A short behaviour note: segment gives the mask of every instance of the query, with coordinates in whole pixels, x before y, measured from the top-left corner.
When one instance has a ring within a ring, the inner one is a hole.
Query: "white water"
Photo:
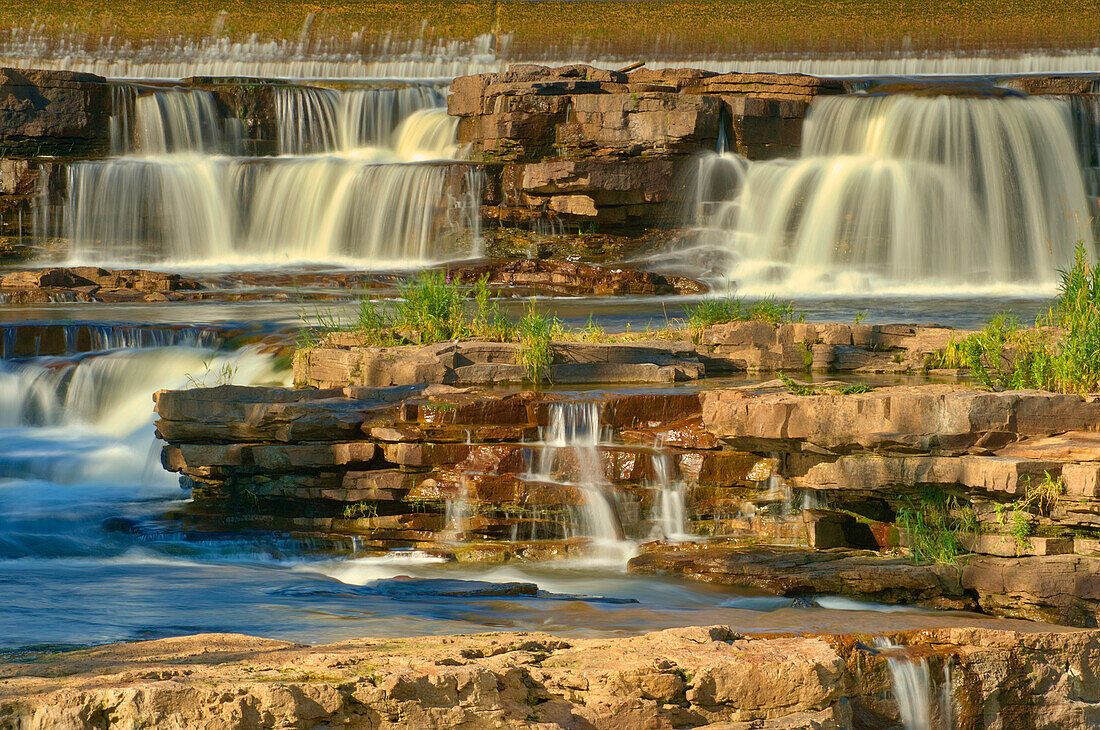
[[[549,65],[585,63],[604,68],[619,68],[637,59],[610,57],[581,43],[563,38],[563,45],[537,57],[522,57],[509,52],[511,35],[486,33],[467,41],[414,38],[400,41],[382,33],[372,38],[359,31],[351,34],[350,40],[311,38],[307,27],[299,40],[268,41],[254,37],[244,41],[232,41],[215,30],[210,36],[197,40],[175,37],[134,45],[109,35],[93,39],[76,33],[55,39],[35,27],[14,29],[0,44],[0,59],[4,65],[20,68],[58,69],[91,72],[111,78],[180,79],[192,76],[236,76],[295,79],[324,78],[446,79],[462,75],[500,71],[515,63],[533,62]],[[1041,51],[1021,53],[896,53],[872,57],[852,53],[821,57],[792,54],[768,56],[750,52],[720,56],[662,53],[666,58],[646,62],[649,68],[703,67],[718,72],[793,72],[827,76],[905,75],[977,75],[1100,72],[1100,47],[1060,53]]]
[[[429,109],[439,109],[445,105],[445,95],[438,89],[424,84],[394,88],[354,89],[343,90],[313,87],[289,86],[277,89],[276,110],[278,129],[278,145],[281,154],[310,154],[339,151],[350,152],[363,147],[387,147],[396,149],[394,132],[411,114]],[[442,151],[453,142],[453,134],[435,149]]]
[[[549,424],[541,430],[541,442],[535,445],[536,455],[532,470],[525,478],[531,482],[558,483],[576,487],[584,498],[572,519],[573,535],[590,538],[592,543],[592,559],[622,566],[634,551],[634,544],[624,539],[622,527],[609,495],[610,489],[599,448],[601,441],[600,404],[596,402],[571,402],[551,404]],[[566,469],[561,461],[567,457],[574,468]]]
[[[931,677],[927,658],[908,654],[906,648],[882,637],[875,639],[874,646],[884,652],[901,721],[905,730],[953,730],[954,699],[950,656],[945,659],[941,685],[936,693]]]
[[[254,263],[335,262],[370,268],[387,268],[463,258],[477,253],[481,175],[472,168],[420,162],[452,159],[456,153],[454,121],[436,106],[443,100],[435,88],[337,90],[291,87],[278,90],[278,141],[286,154],[262,159],[229,156],[240,146],[239,129],[220,118],[212,95],[207,92],[171,90],[137,96],[118,90],[112,127],[117,148],[131,153],[107,160],[77,163],[68,167],[68,200],[63,214],[73,262],[107,264],[233,265]]]
[[[692,537],[687,519],[686,496],[686,487],[682,480],[673,480],[671,461],[668,455],[661,450],[652,455],[652,463],[655,474],[655,481],[659,491],[657,518],[657,526],[661,537],[674,541],[688,540]]]
[[[733,190],[725,204],[706,204],[706,195],[717,197],[702,186],[696,193],[697,207],[736,258],[728,274],[743,293],[861,293],[918,288],[937,290],[1012,287],[1035,291],[1053,288],[1058,269],[1070,263],[1074,242],[1080,239],[1092,248],[1091,215],[1066,102],[1047,98],[974,98],[853,95],[815,99],[804,126],[801,158],[744,164],[727,155],[704,161],[701,174],[719,180],[709,186]]]
[[[159,446],[154,439],[152,394],[158,390],[230,383],[243,384],[286,384],[287,374],[273,371],[273,358],[249,347],[231,354],[189,347],[167,347],[115,352],[76,359],[44,358],[17,362],[0,360],[0,438],[6,445],[0,460],[0,477],[45,479],[57,484],[97,483],[104,480],[116,484],[152,484],[172,489],[177,480],[159,468]]]

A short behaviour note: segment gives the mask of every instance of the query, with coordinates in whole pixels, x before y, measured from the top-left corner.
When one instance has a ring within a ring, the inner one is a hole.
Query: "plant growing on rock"
[[[529,380],[536,385],[549,378],[549,370],[553,360],[552,341],[556,330],[560,329],[560,322],[554,317],[537,312],[533,300],[525,311],[524,315],[516,324],[516,338],[521,347],[517,362],[525,368]]]
[[[937,489],[927,488],[915,498],[907,495],[902,497],[902,503],[896,512],[896,525],[905,531],[914,563],[935,562],[957,566],[964,551],[962,537],[967,534],[977,534],[978,524],[971,507],[961,505],[956,497]]]
[[[1073,266],[1061,272],[1059,292],[1046,314],[1039,317],[1034,328],[1025,328],[1014,316],[999,314],[982,330],[960,340],[953,340],[931,364],[935,367],[966,367],[974,379],[990,389],[1039,389],[1069,393],[1086,394],[1100,389],[1100,263],[1090,266],[1084,243],[1078,241]]]
[[[804,316],[796,313],[793,302],[781,302],[772,297],[767,297],[747,305],[744,298],[728,295],[723,297],[708,297],[686,308],[687,327],[697,342],[703,329],[711,325],[742,321],[762,321],[776,325],[803,320]]]

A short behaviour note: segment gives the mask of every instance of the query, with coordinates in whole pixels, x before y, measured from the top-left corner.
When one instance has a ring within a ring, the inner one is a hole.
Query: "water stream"
[[[440,107],[444,98],[436,86],[416,85],[393,88],[332,89],[298,86],[278,87],[275,96],[278,156],[241,156],[242,132],[238,119],[224,118],[211,91],[164,89],[148,92],[125,86],[115,87],[115,111],[112,121],[114,157],[68,165],[67,196],[60,213],[71,262],[101,265],[233,266],[315,261],[342,262],[364,268],[393,268],[461,258],[476,254],[479,237],[480,174],[473,168],[456,164],[455,121]],[[59,218],[43,210],[44,221]]]
[[[1069,264],[1076,240],[1093,250],[1093,203],[1087,199],[1083,166],[1091,164],[1092,143],[1079,122],[1076,133],[1068,102],[1050,98],[865,95],[817,97],[806,118],[800,158],[749,163],[730,153],[708,156],[701,162],[692,197],[694,216],[718,234],[719,244],[734,256],[726,276],[744,293],[855,294],[876,292],[1052,290],[1059,269]]]

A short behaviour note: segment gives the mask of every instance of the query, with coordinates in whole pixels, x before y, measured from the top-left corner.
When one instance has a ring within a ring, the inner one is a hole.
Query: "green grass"
[[[977,534],[979,530],[977,518],[969,506],[962,506],[956,497],[937,489],[928,488],[915,497],[903,496],[901,505],[896,512],[896,525],[907,534],[910,552],[915,563],[930,562],[958,565],[965,551],[962,544],[962,537],[967,534]]]
[[[1038,318],[1034,328],[1026,327],[1015,317],[1005,314],[998,315],[980,331],[965,338],[951,341],[945,350],[929,362],[932,367],[965,368],[977,382],[991,389],[1036,389],[1085,395],[1100,390],[1100,263],[1090,266],[1084,244],[1079,242],[1076,248],[1074,263],[1069,269],[1062,271],[1059,292],[1046,313]]]
[[[777,300],[770,296],[751,303],[746,303],[744,298],[731,295],[720,297],[708,297],[693,305],[686,306],[687,327],[696,341],[704,328],[714,325],[740,321],[761,321],[776,325],[804,320],[804,316],[796,312],[793,302]]]
[[[1014,49],[1092,47],[1096,41],[1100,6],[1075,0],[942,0],[936,3],[895,0],[680,0],[500,2],[492,0],[377,0],[370,2],[324,2],[223,0],[215,5],[205,0],[166,0],[146,4],[109,0],[43,0],[6,3],[0,9],[0,24],[7,28],[41,24],[49,36],[68,30],[91,46],[101,36],[113,36],[116,42],[154,40],[176,35],[201,38],[210,32],[218,10],[226,11],[220,31],[236,41],[257,33],[261,38],[299,40],[307,14],[314,14],[305,38],[351,40],[351,33],[362,32],[364,49],[390,35],[394,39],[470,39],[482,33],[510,34],[507,50],[514,56],[542,52],[549,47],[568,48],[575,39],[591,48],[643,61],[689,54],[753,54],[781,52],[882,54],[908,47],[917,50]]]

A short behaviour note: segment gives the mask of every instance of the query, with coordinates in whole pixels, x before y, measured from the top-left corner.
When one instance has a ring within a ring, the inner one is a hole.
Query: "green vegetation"
[[[728,0],[721,3],[693,0],[499,2],[495,0],[379,0],[367,3],[341,1],[302,3],[292,0],[269,0],[265,3],[225,0],[214,5],[204,0],[166,0],[153,4],[130,3],[119,0],[43,0],[7,3],[0,7],[0,23],[7,28],[40,25],[48,36],[68,30],[94,48],[95,38],[112,36],[115,41],[161,40],[169,36],[202,37],[214,31],[241,42],[251,35],[295,41],[351,40],[351,33],[362,33],[362,48],[386,45],[379,41],[470,39],[485,32],[509,36],[508,50],[515,55],[545,50],[548,46],[567,47],[576,41],[642,60],[654,60],[654,53],[681,58],[686,54],[795,52],[885,54],[907,47],[917,50],[1013,49],[1093,47],[1099,11],[1095,3],[1055,0],[1038,3],[1021,0],[945,0],[935,3],[916,3],[894,0]]]
[[[829,394],[835,394],[846,395],[872,392],[873,387],[865,383],[838,384],[816,387],[809,383],[803,384],[794,380],[781,371],[777,373],[777,377],[792,394],[800,396],[811,396]]]
[[[1065,491],[1064,483],[1061,477],[1053,478],[1049,472],[1045,472],[1044,480],[1035,485],[1028,477],[1025,487],[1024,497],[1009,503],[996,505],[997,520],[1002,526],[1007,527],[1009,536],[1013,538],[1018,556],[1030,548],[1030,537],[1034,535],[1038,515],[1047,515],[1051,513]]]
[[[930,562],[958,565],[964,550],[961,538],[967,534],[975,535],[980,531],[976,515],[970,507],[961,505],[956,497],[937,489],[927,488],[916,497],[902,496],[902,506],[896,511],[896,525],[906,533],[910,550],[915,563]]]
[[[693,339],[697,341],[703,329],[708,326],[740,321],[763,321],[773,325],[802,321],[805,317],[796,313],[793,302],[781,302],[772,297],[767,297],[747,305],[744,298],[728,295],[721,297],[708,297],[686,308],[687,328],[691,331]]]
[[[360,300],[355,321],[346,326],[338,316],[317,309],[311,318],[303,309],[299,312],[304,324],[299,330],[296,344],[301,350],[319,346],[328,335],[338,332],[350,333],[363,346],[425,345],[457,339],[476,338],[522,345],[517,361],[526,369],[528,379],[535,384],[548,380],[553,357],[552,342],[627,342],[651,339],[679,339],[685,336],[683,320],[664,318],[664,326],[656,329],[651,326],[640,332],[607,333],[591,315],[583,327],[570,327],[554,316],[539,312],[533,299],[514,323],[503,312],[499,301],[490,290],[488,273],[469,287],[439,271],[424,272],[400,285],[398,298],[392,300],[364,298]],[[696,339],[707,324],[736,321],[757,320],[776,325],[797,320],[793,304],[768,298],[747,305],[741,298],[728,297],[706,298],[689,308],[687,328]]]
[[[1014,317],[1002,314],[997,316],[981,331],[950,343],[943,353],[929,362],[931,367],[966,367],[974,379],[990,389],[1039,389],[1059,392],[1084,394],[1100,390],[1100,263],[1090,267],[1084,244],[1078,242],[1073,265],[1061,273],[1059,292],[1046,314],[1039,317],[1034,328],[1026,328]]]
[[[377,502],[372,501],[359,501],[346,506],[343,511],[343,518],[348,519],[373,518],[378,516]]]

